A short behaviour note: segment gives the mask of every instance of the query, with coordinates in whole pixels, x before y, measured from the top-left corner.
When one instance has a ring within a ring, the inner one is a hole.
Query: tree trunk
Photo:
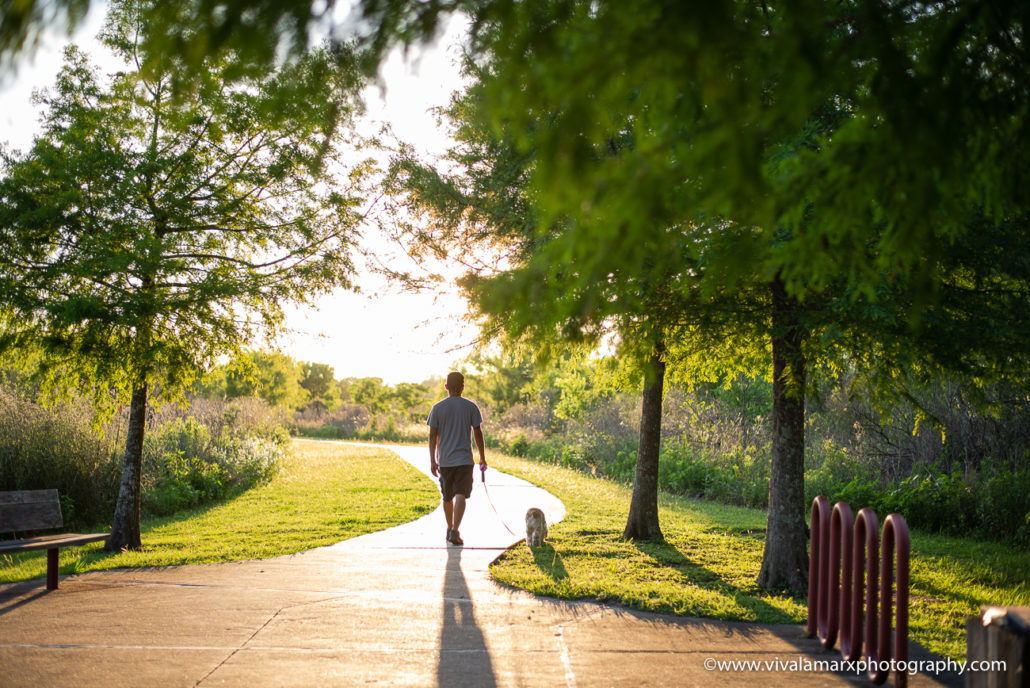
[[[772,297],[773,418],[772,450],[767,528],[762,565],[757,581],[758,585],[765,588],[807,589],[808,568],[804,494],[804,441],[806,364],[802,347],[804,331],[800,316],[800,304],[786,293],[783,283],[778,279],[771,285]]]
[[[662,417],[663,388],[666,364],[664,358],[664,342],[658,341],[647,363],[642,399],[642,409],[638,451],[634,484],[628,520],[623,536],[627,539],[648,540],[664,540],[660,527],[658,511],[658,483]]]
[[[137,550],[142,548],[140,529],[142,453],[146,421],[147,401],[147,383],[143,382],[133,388],[121,483],[112,525],[111,537],[106,541],[105,550],[118,552],[124,549]]]

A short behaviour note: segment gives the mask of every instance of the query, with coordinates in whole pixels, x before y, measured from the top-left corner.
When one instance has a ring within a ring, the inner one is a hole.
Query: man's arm
[[[439,430],[435,427],[430,427],[429,438],[429,448],[431,471],[434,476],[439,476],[439,465],[436,458],[436,454],[439,438]]]
[[[479,453],[481,470],[485,472],[487,465],[485,458],[485,444],[483,432],[480,426],[473,427],[473,433],[476,445]]]

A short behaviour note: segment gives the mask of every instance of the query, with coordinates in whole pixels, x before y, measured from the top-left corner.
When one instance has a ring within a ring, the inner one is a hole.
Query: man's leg
[[[449,527],[455,531],[458,531],[466,506],[466,497],[462,494],[459,493],[454,495],[451,517],[448,519]]]
[[[454,506],[453,501],[443,501],[443,509],[447,525],[448,532],[453,529],[452,522],[453,524]],[[459,495],[462,500],[462,513],[464,510],[464,497]]]

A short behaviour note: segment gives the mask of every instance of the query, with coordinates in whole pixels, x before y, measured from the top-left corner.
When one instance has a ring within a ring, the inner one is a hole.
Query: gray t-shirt
[[[439,438],[437,449],[437,460],[441,467],[461,466],[475,463],[472,450],[471,429],[480,426],[482,422],[481,412],[474,402],[459,396],[450,396],[434,404],[431,410],[427,422],[430,427],[439,429]]]

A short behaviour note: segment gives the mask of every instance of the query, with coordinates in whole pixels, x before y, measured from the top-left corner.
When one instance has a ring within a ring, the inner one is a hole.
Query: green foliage
[[[533,381],[538,371],[528,356],[487,356],[481,353],[472,355],[469,364],[476,372],[466,376],[466,386],[470,397],[477,399],[488,405],[497,413],[502,413],[524,399],[527,394],[527,388]]]
[[[308,401],[319,401],[323,403],[331,410],[335,408],[339,401],[339,392],[334,375],[334,369],[328,364],[303,362],[301,366],[300,385],[308,392]]]
[[[348,387],[349,396],[355,403],[363,405],[373,414],[381,413],[389,409],[389,392],[381,378],[361,378],[350,383]]]
[[[123,392],[141,380],[159,381],[162,394],[173,395],[222,354],[234,352],[261,332],[274,333],[281,327],[283,303],[309,300],[332,288],[349,285],[351,231],[359,218],[361,161],[343,167],[352,177],[334,176],[346,123],[357,111],[356,92],[361,86],[352,55],[344,50],[320,50],[281,70],[227,86],[228,60],[216,59],[190,75],[195,87],[188,101],[173,100],[168,83],[186,67],[177,59],[162,60],[159,70],[135,71],[141,56],[137,29],[145,19],[129,1],[113,7],[103,38],[126,62],[126,70],[103,80],[82,53],[71,47],[55,87],[44,96],[43,131],[22,157],[4,152],[0,165],[1,282],[9,298],[1,315],[0,349],[15,350],[33,341],[47,351],[53,379],[96,388],[99,402],[112,384]],[[317,81],[322,98],[300,107],[294,99],[300,89]]]
[[[912,527],[928,532],[964,537],[974,535],[989,540],[1008,542],[1025,549],[1030,547],[1030,469],[1013,473],[988,464],[981,473],[967,477],[959,473],[945,474],[930,470],[914,474],[895,484],[889,485],[864,477],[856,477],[846,483],[827,483],[806,486],[806,495],[825,494],[832,504],[842,500],[857,509],[866,506],[873,508],[882,518],[891,513],[901,513]]]
[[[1027,135],[1027,57],[1018,40],[1030,20],[1023,2],[1003,2],[988,13],[972,0],[930,7],[915,3],[764,4],[728,1],[671,6],[663,2],[569,2],[559,0],[528,3],[488,2],[455,3],[472,15],[472,53],[488,63],[483,118],[516,134],[519,150],[537,154],[530,182],[547,230],[559,218],[580,228],[550,252],[556,274],[569,264],[577,266],[572,292],[618,269],[641,275],[655,253],[639,247],[668,245],[669,232],[700,213],[731,218],[750,230],[725,236],[727,249],[708,254],[710,286],[732,286],[737,273],[783,274],[793,293],[822,288],[843,274],[858,289],[876,288],[884,275],[908,270],[927,278],[932,270],[923,260],[929,248],[970,231],[964,220],[969,205],[983,204],[995,222],[1025,205]],[[376,27],[379,44],[428,38],[450,4],[366,0],[361,7]],[[774,251],[766,250],[777,232],[796,228]],[[607,156],[617,157],[617,164],[596,164]],[[670,251],[668,261],[681,261],[679,253]],[[612,153],[622,139],[632,144]]]
[[[145,439],[143,458],[145,480],[143,486],[143,509],[152,516],[167,516],[195,507],[227,499],[269,479],[276,474],[286,455],[286,434],[277,434],[267,438],[252,436],[241,438],[226,437],[220,441],[212,438],[209,429],[194,418],[175,420],[159,428]]]
[[[297,409],[306,401],[307,394],[302,384],[302,373],[304,364],[299,365],[289,356],[281,352],[251,350],[226,366],[224,373],[224,398],[259,397],[268,402],[270,406],[293,410]]]
[[[90,6],[90,0],[66,0],[58,2],[46,2],[42,0],[24,0],[19,2],[5,2],[0,13],[0,78],[4,78],[17,67],[17,59],[21,53],[27,52],[31,55],[39,43],[43,29],[65,29],[69,34],[83,20]]]

